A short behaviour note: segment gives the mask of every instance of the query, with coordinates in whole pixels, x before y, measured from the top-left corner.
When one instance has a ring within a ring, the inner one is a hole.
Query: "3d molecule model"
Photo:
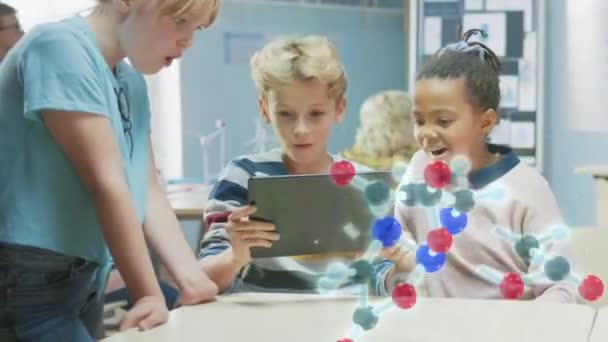
[[[446,263],[446,256],[453,244],[454,237],[466,229],[468,222],[467,213],[474,208],[476,201],[483,199],[497,200],[504,196],[504,190],[497,187],[474,193],[468,187],[467,175],[471,166],[466,158],[454,157],[449,165],[442,161],[435,161],[428,164],[424,170],[424,183],[401,183],[394,197],[389,186],[380,181],[368,181],[359,176],[354,165],[347,161],[333,163],[330,174],[336,186],[354,186],[362,191],[371,210],[377,217],[371,228],[372,241],[364,254],[348,266],[340,263],[331,264],[318,284],[319,292],[327,292],[335,289],[346,283],[359,285],[359,303],[352,316],[353,324],[348,337],[337,342],[355,342],[359,335],[375,327],[382,313],[394,307],[405,310],[415,307],[417,299],[417,289],[426,274],[439,271]],[[478,275],[495,284],[502,297],[506,299],[518,299],[524,294],[525,287],[550,282],[567,281],[575,284],[581,297],[589,301],[597,300],[603,295],[604,285],[601,279],[594,275],[581,276],[573,271],[567,259],[562,256],[549,256],[543,252],[548,244],[566,239],[568,235],[568,227],[556,225],[540,236],[530,235],[519,236],[504,227],[495,227],[496,237],[509,242],[518,256],[528,263],[531,273],[523,274],[512,272],[504,274],[485,265],[479,265],[476,270]],[[390,297],[375,307],[368,304],[368,287],[374,272],[374,260],[381,249],[398,245],[415,254],[416,267],[404,281],[399,281],[394,287]],[[394,200],[411,207],[415,206],[424,207],[430,227],[425,243],[420,245],[404,236],[400,223],[392,216],[385,216],[387,207],[393,204]],[[401,180],[406,169],[405,165],[397,165],[393,170],[393,176],[397,181]]]

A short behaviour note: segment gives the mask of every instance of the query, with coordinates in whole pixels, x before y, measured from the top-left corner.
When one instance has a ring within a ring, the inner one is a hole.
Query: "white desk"
[[[593,330],[590,337],[589,342],[604,342],[608,341],[608,307],[605,307],[598,310],[594,325]]]
[[[203,213],[209,196],[210,188],[198,186],[190,190],[188,186],[170,186],[168,189],[167,196],[179,220],[202,220]]]
[[[596,181],[596,226],[601,227],[608,227],[608,166],[586,166],[582,167],[575,168],[575,173],[580,174],[590,174]]]
[[[383,314],[375,328],[362,334],[356,342],[552,342],[587,342],[595,314],[592,308],[580,305],[533,302],[520,302],[443,299],[421,299],[415,307],[408,311],[393,309]],[[347,336],[351,326],[351,318],[357,303],[356,299],[312,300],[305,297],[299,300],[297,295],[279,296],[256,294],[257,300],[248,295],[221,297],[214,303],[193,307],[181,308],[172,312],[168,323],[149,331],[139,332],[132,330],[110,337],[105,341],[116,342],[144,341],[151,342],[169,341],[266,342],[334,342]],[[269,304],[264,302],[273,299]]]

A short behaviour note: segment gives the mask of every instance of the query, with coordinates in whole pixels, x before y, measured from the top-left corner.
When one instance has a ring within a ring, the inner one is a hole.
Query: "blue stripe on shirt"
[[[248,191],[240,185],[227,180],[222,180],[215,184],[209,196],[210,199],[214,199],[226,202],[229,201],[235,201],[241,205],[245,205],[247,201],[248,195]]]
[[[235,166],[239,167],[247,172],[250,176],[254,176],[258,173],[262,173],[266,175],[272,176],[279,175],[283,175],[287,174],[287,170],[284,163],[275,161],[255,162],[246,158],[234,161]]]

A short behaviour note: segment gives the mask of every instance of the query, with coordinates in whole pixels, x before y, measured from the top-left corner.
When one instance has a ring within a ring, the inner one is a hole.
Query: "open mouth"
[[[434,157],[438,157],[444,154],[448,150],[445,148],[441,148],[437,149],[429,150],[429,151]]]
[[[180,53],[178,54],[172,55],[165,57],[165,65],[167,66],[171,65],[174,60],[181,58],[182,54]]]
[[[298,149],[305,149],[312,146],[312,144],[298,144],[294,146]]]

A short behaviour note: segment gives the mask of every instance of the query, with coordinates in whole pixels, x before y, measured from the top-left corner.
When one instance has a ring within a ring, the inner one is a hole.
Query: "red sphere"
[[[332,164],[330,172],[331,177],[336,184],[340,186],[346,186],[351,182],[354,177],[356,173],[356,168],[351,162],[343,160],[345,161],[339,161]]]
[[[604,290],[604,285],[601,279],[594,275],[587,275],[583,280],[579,287],[579,294],[586,300],[590,301],[594,301],[602,297]]]
[[[437,160],[427,165],[424,171],[424,177],[426,182],[430,187],[439,189],[444,187],[451,183],[451,171],[448,165],[444,161]]]
[[[525,286],[522,279],[520,275],[516,273],[507,273],[504,277],[502,281],[499,286],[503,298],[508,299],[517,299],[522,296]]]
[[[347,338],[343,339],[341,339],[336,342],[355,342],[351,339]]]
[[[438,253],[446,253],[451,247],[453,242],[453,238],[449,231],[445,228],[439,228],[430,231],[427,236],[427,241],[428,245],[433,252]]]
[[[406,283],[402,283],[397,285],[392,294],[392,299],[396,306],[402,309],[408,309],[414,306],[416,303],[417,296],[415,287],[410,284]]]

